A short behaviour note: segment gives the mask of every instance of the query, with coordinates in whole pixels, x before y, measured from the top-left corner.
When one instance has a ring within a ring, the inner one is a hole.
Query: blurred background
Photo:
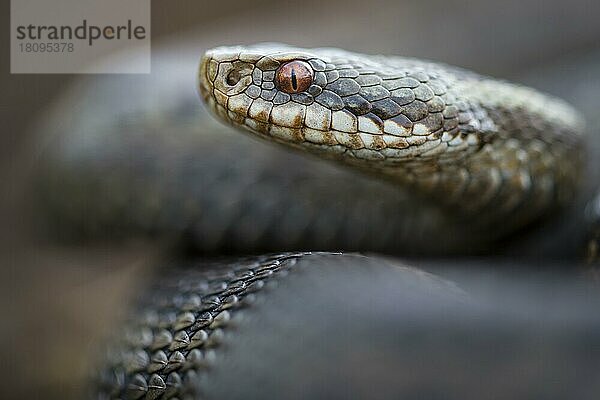
[[[268,0],[228,1],[173,0],[152,2],[152,36],[153,58],[164,48],[188,52],[193,48],[198,58],[203,50],[217,45],[266,41],[278,41],[307,47],[332,46],[368,53],[397,54],[437,60],[523,83],[565,98],[585,114],[590,133],[591,187],[598,182],[600,145],[598,130],[600,121],[600,2],[592,0],[480,0],[327,1],[309,0],[290,2]],[[36,225],[27,211],[27,198],[23,195],[30,184],[30,170],[35,165],[40,120],[80,76],[70,75],[11,75],[8,57],[10,1],[3,0],[1,16],[5,34],[0,37],[3,48],[0,109],[2,125],[0,140],[0,262],[0,301],[3,311],[0,321],[1,365],[3,377],[13,376],[0,389],[0,397],[46,397],[78,398],[82,374],[95,335],[108,327],[125,295],[125,289],[138,282],[139,270],[154,253],[142,243],[123,249],[91,248],[75,250],[40,249],[32,243],[29,227]],[[130,78],[151,84],[153,75]]]

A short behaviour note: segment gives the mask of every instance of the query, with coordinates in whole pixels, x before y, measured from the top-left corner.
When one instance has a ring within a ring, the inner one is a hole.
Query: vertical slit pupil
[[[286,63],[280,66],[275,72],[274,81],[275,87],[279,90],[289,94],[297,94],[307,90],[313,81],[314,73],[310,66],[305,61],[295,60]]]
[[[292,88],[296,91],[298,86],[297,85],[297,80],[296,76],[295,69],[292,68],[291,73]]]

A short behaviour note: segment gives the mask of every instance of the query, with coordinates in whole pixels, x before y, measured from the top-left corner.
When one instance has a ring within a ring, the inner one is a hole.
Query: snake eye
[[[309,64],[303,61],[296,60],[287,63],[280,66],[276,73],[275,82],[278,89],[289,94],[304,92],[312,84],[313,78],[313,71]]]

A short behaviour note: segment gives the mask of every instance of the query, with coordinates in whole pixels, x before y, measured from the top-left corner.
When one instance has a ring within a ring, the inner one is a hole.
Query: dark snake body
[[[546,280],[542,288],[527,284],[525,275],[503,282],[496,291],[487,286],[486,279],[462,280],[475,294],[470,296],[452,284],[420,270],[400,266],[380,258],[351,255],[290,253],[217,262],[189,261],[164,269],[125,325],[114,333],[118,341],[109,345],[100,372],[93,371],[94,395],[98,398],[154,399],[158,398],[209,399],[286,398],[371,398],[492,399],[496,398],[525,399],[567,398],[594,399],[600,391],[597,375],[600,367],[600,320],[595,312],[598,295],[576,289],[571,279],[559,276]]]
[[[218,116],[259,136],[336,161],[329,164],[247,138],[214,122],[196,108],[188,80],[173,82],[177,69],[168,65],[158,90],[136,96],[143,105],[103,102],[82,98],[70,132],[57,141],[41,183],[43,203],[53,231],[67,240],[124,239],[141,233],[186,243],[192,250],[211,254],[322,250],[377,251],[399,254],[477,254],[502,251],[506,238],[565,207],[575,196],[584,160],[580,118],[568,105],[525,88],[492,80],[455,68],[416,60],[365,56],[334,50],[271,49],[258,46],[242,62],[254,65],[245,89],[228,93],[222,82],[246,49],[217,49],[204,60],[200,73],[201,93]],[[524,351],[545,331],[539,350],[555,361],[568,358],[580,373],[557,378],[553,363],[528,366],[538,374],[503,390],[515,397],[542,397],[554,389],[584,400],[600,390],[585,370],[598,370],[598,358],[585,358],[597,343],[598,319],[571,318],[572,330],[554,329],[561,324],[547,314],[498,306],[498,299],[477,301],[439,278],[377,258],[300,252],[216,262],[188,262],[163,270],[108,353],[102,373],[94,379],[100,398],[277,398],[394,397],[399,393],[436,398],[467,398],[504,371],[523,367],[532,356]],[[311,98],[279,99],[279,106],[294,103],[295,109],[320,104],[333,110],[355,119],[355,132],[331,129],[307,133],[304,119],[291,118],[284,112],[279,118],[254,121],[249,107],[225,100],[254,86],[264,87],[252,96],[267,103],[276,99],[266,76],[286,59],[318,59],[322,62],[312,64],[325,78]],[[421,337],[422,332],[451,332],[451,336],[472,344],[454,347],[444,334]],[[387,120],[402,125],[402,134],[385,134]],[[269,57],[260,79],[252,73],[263,57]],[[502,362],[491,347],[508,342]],[[368,118],[380,133],[360,130]],[[465,374],[454,379],[443,375],[458,368]],[[523,315],[533,320],[533,325],[522,324]]]

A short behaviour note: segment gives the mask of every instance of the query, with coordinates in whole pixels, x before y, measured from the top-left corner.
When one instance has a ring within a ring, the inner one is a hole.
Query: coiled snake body
[[[188,268],[164,271],[110,352],[99,383],[100,398],[196,398],[298,397],[327,398],[350,392],[369,397],[444,393],[446,399],[489,381],[500,370],[524,364],[520,348],[553,323],[544,318],[526,335],[509,308],[481,307],[449,283],[416,270],[390,265],[382,259],[348,255],[312,254],[306,250],[358,250],[435,254],[489,252],[501,239],[559,210],[574,198],[584,167],[582,118],[564,102],[529,89],[445,65],[401,57],[368,56],[335,49],[301,49],[283,45],[265,44],[248,47],[219,47],[204,54],[199,71],[199,90],[209,109],[222,121],[294,150],[290,152],[242,137],[202,117],[202,126],[197,126],[198,110],[165,92],[153,94],[167,111],[161,115],[126,114],[109,125],[85,114],[85,131],[61,144],[46,175],[44,201],[57,222],[69,221],[71,236],[128,235],[136,232],[183,237],[196,250],[211,253],[303,250],[295,252],[218,262],[185,262]],[[506,351],[516,357],[498,361],[496,351],[476,353],[459,346],[448,357],[472,373],[473,380],[430,379],[455,369],[452,363],[442,366],[426,356],[414,380],[408,378],[414,355],[406,347],[427,351],[443,344],[448,335],[415,341],[415,332],[444,332],[478,341],[476,320],[486,320],[487,340],[518,343]],[[554,334],[545,344],[549,359],[566,357],[552,349],[567,342],[569,347],[582,331]],[[537,396],[548,388],[525,380],[503,391]],[[563,388],[584,398],[598,389],[594,384],[581,389],[576,380]],[[483,371],[464,365],[476,354],[491,362]],[[539,383],[551,379],[557,371],[545,364]],[[325,163],[298,155],[298,151],[332,161]],[[575,326],[598,326],[596,319]],[[378,394],[367,390],[379,384]]]

